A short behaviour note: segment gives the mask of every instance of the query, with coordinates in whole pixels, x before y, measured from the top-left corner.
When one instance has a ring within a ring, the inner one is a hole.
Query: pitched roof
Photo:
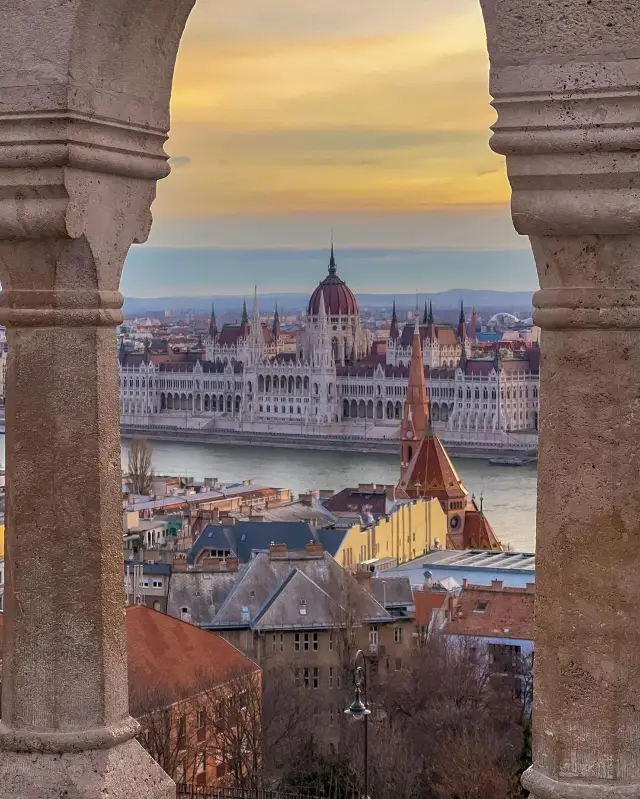
[[[354,488],[346,488],[322,502],[323,506],[333,514],[356,513],[360,515],[369,513],[375,518],[385,515],[390,511],[386,490],[376,490],[364,491]]]
[[[207,626],[211,622],[238,580],[240,576],[249,567],[244,565],[236,572],[223,571],[217,572],[190,570],[184,572],[175,570],[171,576],[167,601],[167,613],[181,619],[183,607],[185,608],[192,623],[199,626]]]
[[[456,605],[454,618],[445,625],[443,632],[452,635],[532,640],[534,636],[534,586],[529,584],[526,588],[506,587],[499,581],[494,581],[491,587],[469,585],[465,585]]]
[[[370,584],[371,592],[379,603],[386,608],[396,605],[413,605],[413,598],[411,584],[408,577],[388,577],[383,574],[379,574],[371,579]]]
[[[438,436],[431,429],[420,442],[414,455],[401,478],[398,487],[409,496],[418,496],[429,498],[435,497],[441,501],[466,498],[467,493],[461,481]]]
[[[208,687],[220,684],[235,676],[259,671],[259,666],[221,637],[142,605],[133,605],[126,609],[126,628],[128,643],[128,661],[129,689],[131,697],[143,697],[148,694],[148,689],[158,689],[163,700],[183,698],[205,679]]]
[[[243,626],[262,629],[282,627],[312,628],[339,626],[340,615],[347,612],[347,607],[361,619],[390,620],[391,616],[370,593],[366,590],[327,553],[313,556],[295,552],[273,558],[268,553],[259,553],[239,576],[229,595],[209,626],[213,629]],[[300,614],[300,598],[305,599],[306,613]]]
[[[463,529],[461,533],[448,532],[452,547],[447,548],[460,549],[501,550],[502,546],[486,516],[473,505],[466,507]]]
[[[231,525],[210,524],[206,527],[193,545],[188,555],[188,563],[195,563],[201,551],[208,549],[229,549],[236,554],[241,563],[249,562],[254,551],[268,551],[271,543],[285,544],[289,550],[304,550],[308,542],[317,540],[317,535],[307,522],[263,521],[258,522],[244,521]]]
[[[434,591],[414,591],[413,596],[416,618],[416,625],[420,627],[425,627],[429,625],[433,612],[441,609],[447,597],[447,592],[436,590]]]

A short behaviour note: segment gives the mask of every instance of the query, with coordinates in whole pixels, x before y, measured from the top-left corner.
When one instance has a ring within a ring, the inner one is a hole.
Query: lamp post
[[[368,716],[372,713],[367,704],[366,662],[364,654],[362,650],[358,650],[355,655],[353,663],[355,692],[354,699],[348,708],[344,711],[346,715],[356,720],[364,720],[364,765],[363,784],[364,788],[363,799],[368,799]]]

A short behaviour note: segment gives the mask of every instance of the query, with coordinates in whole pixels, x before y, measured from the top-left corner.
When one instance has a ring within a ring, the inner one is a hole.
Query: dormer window
[[[478,600],[475,604],[473,611],[475,613],[486,613],[488,606],[488,602],[486,601]]]

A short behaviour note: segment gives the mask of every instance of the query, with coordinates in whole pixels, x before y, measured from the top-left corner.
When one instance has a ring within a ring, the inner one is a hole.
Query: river
[[[394,455],[319,451],[216,444],[203,444],[154,441],[153,446],[153,465],[157,474],[190,476],[200,478],[205,476],[216,477],[225,482],[252,478],[263,484],[292,488],[296,494],[311,489],[338,489],[363,483],[396,483],[398,478],[398,457]],[[536,469],[534,465],[519,467],[494,467],[480,459],[455,459],[454,464],[468,492],[484,497],[484,509],[499,538],[516,550],[534,551],[535,542]],[[127,442],[123,440],[123,467],[126,468]]]

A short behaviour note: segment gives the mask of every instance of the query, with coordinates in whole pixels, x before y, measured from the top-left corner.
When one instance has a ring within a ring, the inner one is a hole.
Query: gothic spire
[[[392,317],[389,336],[390,340],[395,340],[400,337],[396,309],[396,303],[394,297],[393,306]]]
[[[212,301],[211,314],[209,324],[209,336],[211,339],[215,339],[217,335],[217,325],[214,305]]]
[[[429,309],[428,324],[433,325],[434,323],[434,316],[433,311],[432,302],[433,301],[429,300]]]
[[[337,266],[334,251],[334,246],[333,235],[332,233],[331,242],[331,247],[329,264],[328,271],[329,275],[334,276],[337,272]]]
[[[280,323],[277,302],[276,302],[273,322],[272,333],[274,340],[280,337],[281,333]]]
[[[422,324],[428,324],[429,318],[427,303],[425,299],[423,316],[422,320]]]
[[[243,299],[242,318],[242,324],[244,325],[248,323],[248,316],[246,302],[246,298]]]
[[[459,324],[463,324],[466,322],[464,308],[463,300],[461,297],[460,306],[460,311]]]

